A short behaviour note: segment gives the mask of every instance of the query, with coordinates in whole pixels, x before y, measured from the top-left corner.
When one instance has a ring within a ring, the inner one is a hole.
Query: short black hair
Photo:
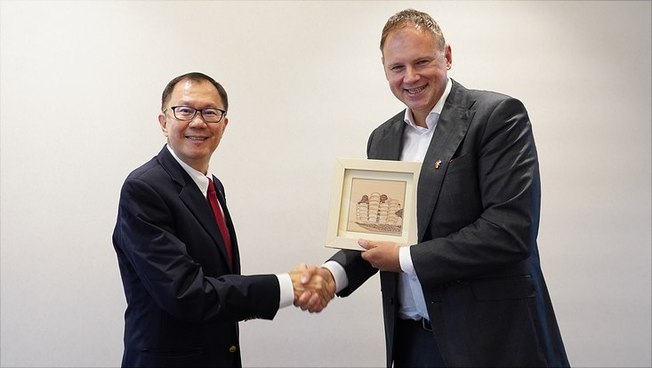
[[[161,103],[161,109],[164,110],[165,108],[165,104],[167,103],[174,88],[178,83],[185,80],[200,81],[207,81],[211,83],[217,89],[218,93],[221,98],[224,105],[224,110],[228,111],[228,98],[227,93],[223,86],[217,82],[211,77],[205,74],[198,72],[191,72],[179,76],[171,80],[167,85],[163,91],[162,96]]]

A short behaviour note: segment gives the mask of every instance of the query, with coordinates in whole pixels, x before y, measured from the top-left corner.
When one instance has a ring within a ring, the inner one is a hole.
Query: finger
[[[309,305],[313,306],[318,304],[320,301],[320,297],[319,293],[314,293],[311,296],[310,300]]]
[[[297,300],[296,305],[298,306],[305,307],[303,308],[307,307],[312,296],[312,293],[309,291],[304,291],[299,297]]]
[[[370,250],[377,247],[378,246],[377,242],[364,239],[359,239],[358,241],[358,245],[367,250]]]
[[[366,251],[361,253],[361,257],[366,261],[369,262],[370,260],[370,256],[368,251]]]
[[[319,308],[320,301],[320,297],[316,293],[312,293],[308,299],[307,298],[306,302],[300,305],[301,309],[305,311],[306,310],[311,311],[311,312],[316,309]]]
[[[301,276],[300,280],[301,284],[305,284],[304,285],[309,282],[311,275],[309,271],[304,271]]]
[[[303,292],[299,299],[302,304],[308,304],[313,295],[314,294],[310,291],[307,290]]]
[[[324,305],[328,303],[331,298],[330,295],[330,293],[327,288],[324,287],[324,288],[319,291],[318,294],[319,298],[318,299],[320,303]]]
[[[315,266],[308,267],[307,265],[303,264],[304,266],[304,271],[301,276],[300,280],[302,284],[306,284],[310,281],[311,277],[317,273],[317,267]]]
[[[334,288],[329,292],[326,287],[319,293],[319,297],[315,303],[310,305],[309,311],[312,313],[318,313],[325,309],[329,302],[335,297],[335,292]]]
[[[376,268],[378,268],[376,262],[377,264],[377,260],[374,256],[374,252],[375,253],[372,249],[371,251],[368,251],[362,252],[361,257],[373,267]]]
[[[327,303],[323,301],[324,300],[318,298],[315,302],[315,303],[310,305],[309,311],[312,313],[318,313],[322,310],[324,309],[327,304]]]
[[[320,305],[313,306],[313,307],[309,309],[309,312],[312,313],[320,313],[324,308],[325,310],[325,305],[320,304]]]

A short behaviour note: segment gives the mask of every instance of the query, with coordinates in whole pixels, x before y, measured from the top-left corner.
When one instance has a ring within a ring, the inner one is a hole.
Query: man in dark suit
[[[497,93],[467,89],[446,75],[452,64],[452,53],[437,23],[427,14],[409,9],[392,16],[384,27],[380,43],[384,68],[391,92],[408,107],[375,129],[369,138],[367,152],[369,159],[422,161],[417,193],[418,243],[406,248],[389,242],[359,241],[363,252],[344,250],[337,253],[323,267],[306,273],[335,278],[338,295],[346,297],[380,269],[388,367],[477,366],[565,366],[569,364],[540,265],[536,240],[538,230],[540,203],[540,186],[537,153],[528,114],[519,100]],[[299,302],[304,310],[312,308],[301,297]]]
[[[127,302],[125,322],[123,366],[174,367],[197,367],[202,366],[241,367],[241,358],[238,339],[238,321],[255,318],[273,319],[279,308],[293,304],[295,294],[305,291],[299,279],[305,266],[296,268],[288,274],[244,276],[240,274],[240,258],[236,235],[227,206],[222,182],[208,172],[210,157],[217,147],[227,126],[228,99],[225,89],[210,77],[200,73],[189,73],[173,79],[164,90],[159,122],[168,143],[156,157],[135,170],[127,177],[121,191],[118,213],[113,239]],[[321,278],[312,280],[306,289],[317,291],[312,302],[323,306],[332,296],[334,285],[328,285]]]

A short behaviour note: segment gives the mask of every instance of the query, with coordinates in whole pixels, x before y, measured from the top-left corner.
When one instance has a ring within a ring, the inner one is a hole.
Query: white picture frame
[[[381,241],[391,241],[403,246],[415,244],[417,239],[416,214],[416,191],[422,163],[384,160],[352,159],[338,158],[335,163],[325,247],[342,249],[363,250],[357,243],[358,239]]]

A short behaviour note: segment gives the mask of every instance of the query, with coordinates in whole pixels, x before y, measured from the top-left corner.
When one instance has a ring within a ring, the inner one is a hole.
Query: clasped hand
[[[331,273],[327,268],[315,266],[310,266],[302,263],[290,272],[294,290],[294,305],[304,310],[313,313],[322,311],[335,296],[336,286],[335,281]],[[362,258],[368,262],[374,267],[380,270],[394,272],[400,272],[399,251],[399,246],[392,242],[372,241],[360,239],[357,243],[366,250],[362,252]]]
[[[328,269],[315,266],[308,266],[302,263],[289,273],[292,280],[294,291],[294,305],[304,310],[312,313],[321,312],[335,295],[336,286],[333,277]]]

